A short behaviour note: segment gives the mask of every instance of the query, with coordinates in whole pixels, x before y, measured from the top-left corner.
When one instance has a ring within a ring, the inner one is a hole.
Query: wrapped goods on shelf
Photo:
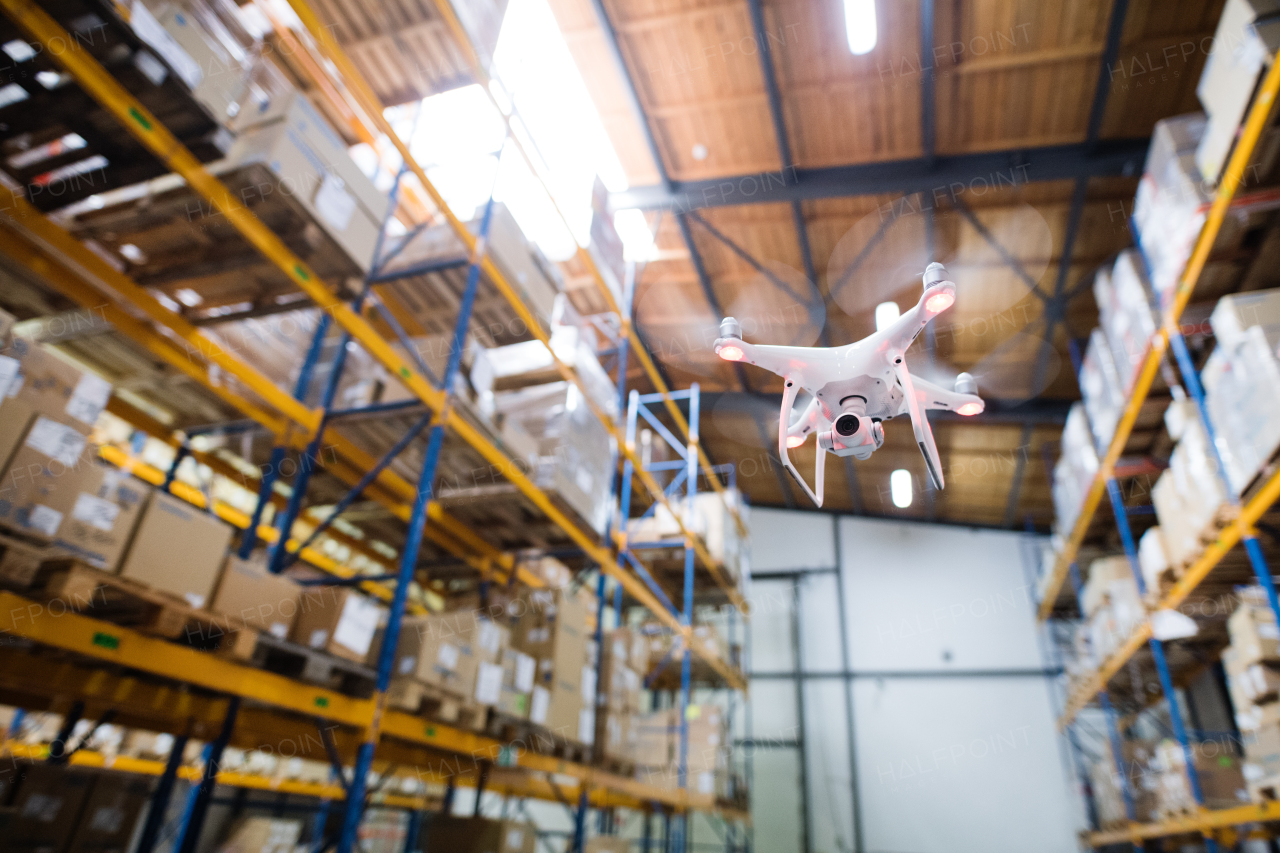
[[[233,535],[232,528],[217,518],[166,493],[154,491],[147,503],[119,570],[121,577],[134,579],[152,588],[177,596],[196,608],[204,608],[211,596]]]
[[[1156,320],[1150,304],[1149,289],[1141,257],[1137,251],[1132,249],[1121,252],[1111,270],[1101,269],[1094,281],[1094,291],[1099,310],[1099,320],[1110,348],[1121,391],[1124,395],[1128,394],[1140,369],[1143,357],[1150,340],[1156,329]]]
[[[512,646],[536,660],[536,671],[529,706],[529,720],[562,738],[590,745],[594,741],[595,729],[596,670],[589,662],[587,625],[590,606],[589,598],[579,592],[561,590],[530,590],[525,597],[525,607],[512,631]]]
[[[372,644],[383,609],[370,599],[350,588],[321,587],[303,592],[290,638],[295,642],[356,662],[364,662]]]
[[[677,517],[683,522],[687,530],[703,540],[713,558],[721,562],[731,577],[738,579],[749,571],[750,541],[740,536],[729,507],[735,508],[747,519],[748,508],[739,491],[730,487],[722,493],[704,492],[695,495],[690,505],[686,496],[670,498],[671,511],[660,504],[649,517],[629,520],[628,537],[631,542],[649,542],[678,538],[682,535]]]
[[[1276,357],[1274,346],[1267,341],[1263,326],[1252,326],[1231,343],[1222,340],[1209,358],[1202,375],[1206,394],[1206,406],[1214,431],[1215,445],[1234,495],[1242,495],[1258,473],[1280,449],[1280,362]]]
[[[1053,485],[1053,499],[1056,522],[1056,533],[1066,536],[1074,526],[1085,497],[1098,470],[1099,462],[1083,405],[1076,403],[1070,408],[1062,436],[1060,457],[1054,468]]]
[[[456,610],[422,616],[407,617],[402,624],[393,670],[393,677],[431,686],[462,700],[471,701],[473,694],[482,687],[489,704],[496,704],[500,696],[501,670],[494,676],[491,668],[501,666],[503,648],[507,645],[507,629],[472,610]],[[381,646],[381,631],[370,645],[367,663],[374,666]],[[482,665],[488,665],[483,686],[479,678]]]
[[[1127,401],[1123,391],[1110,346],[1102,329],[1093,329],[1080,370],[1079,383],[1083,400],[1096,445],[1105,448],[1109,445]]]
[[[1081,592],[1081,606],[1086,617],[1092,616],[1102,606],[1112,603],[1112,592],[1116,585],[1135,581],[1126,555],[1117,555],[1094,560],[1088,567],[1087,579]]]
[[[506,820],[438,814],[433,816],[427,833],[425,853],[535,853],[537,842],[537,829],[535,824]]]
[[[527,718],[529,714],[531,695],[534,687],[537,663],[533,657],[517,649],[509,648],[504,650],[502,662],[502,677],[498,701],[493,705],[499,713],[521,719]]]
[[[1249,329],[1253,327],[1262,327],[1267,342],[1272,346],[1280,345],[1280,288],[1225,295],[1215,304],[1209,321],[1219,346],[1232,346],[1242,341]]]
[[[1143,175],[1136,195],[1133,217],[1139,244],[1150,266],[1151,283],[1161,305],[1173,290],[1190,254],[1212,199],[1195,164],[1195,149],[1204,135],[1206,119],[1202,112],[1160,120],[1155,125]]]
[[[259,852],[293,850],[301,835],[302,827],[302,820],[260,816],[246,816],[238,819],[231,828],[227,836],[217,848],[223,851],[248,851]]]
[[[258,551],[245,561],[234,553],[228,556],[209,608],[212,612],[231,617],[251,627],[271,634],[281,639],[287,639],[291,632],[298,610],[303,588],[286,576],[268,572],[266,551]]]
[[[1195,162],[1207,180],[1216,184],[1229,156],[1240,126],[1244,121],[1261,76],[1274,59],[1280,40],[1280,22],[1273,17],[1280,13],[1280,4],[1272,0],[1226,0],[1196,92],[1200,102],[1208,114],[1208,125],[1196,149]]]
[[[1266,781],[1273,787],[1280,776],[1280,724],[1276,723],[1274,713],[1267,713],[1269,721],[1248,730],[1242,730],[1242,740],[1245,756],[1243,768],[1243,774],[1247,782],[1252,785]],[[1277,704],[1273,703],[1268,708],[1275,710]],[[1254,797],[1258,800],[1265,799],[1260,797]]]
[[[1138,554],[1139,565],[1143,575],[1146,588],[1158,597],[1161,590],[1162,580],[1166,578],[1172,567],[1170,563],[1161,528],[1157,524],[1143,533],[1139,541]]]
[[[647,661],[647,647],[641,635],[626,628],[618,628],[606,635],[602,651],[603,657],[600,675],[603,680],[596,717],[596,743],[602,755],[608,758],[629,763],[635,760],[635,734],[631,720],[640,710],[642,702],[643,670],[637,668],[633,662],[643,666]]]
[[[1122,632],[1111,607],[1107,605],[1099,608],[1087,621],[1088,643],[1092,658],[1099,663],[1105,661],[1120,645],[1128,636]]]
[[[1170,563],[1180,567],[1193,561],[1203,550],[1202,537],[1216,529],[1220,512],[1227,499],[1203,426],[1198,418],[1187,420],[1170,459],[1168,469],[1161,474],[1150,492]]]
[[[1112,828],[1127,825],[1129,821],[1123,796],[1120,775],[1113,757],[1110,741],[1104,741],[1101,756],[1090,768],[1090,777],[1099,820],[1103,828]],[[1148,744],[1136,741],[1123,741],[1122,746],[1123,763],[1134,802],[1135,820],[1139,822],[1150,820],[1155,810],[1157,775],[1149,769],[1153,759],[1153,750]]]
[[[495,393],[562,381],[552,356],[575,370],[586,388],[591,400],[613,418],[618,418],[617,388],[597,359],[593,345],[581,336],[574,326],[555,326],[551,338],[551,348],[536,340],[488,349],[476,346],[470,377],[477,394],[482,411],[491,412],[496,408]]]
[[[563,502],[596,532],[603,533],[610,514],[608,496],[615,439],[586,404],[580,389],[566,382],[558,382],[494,395],[500,436],[531,468],[530,475],[537,485]]]
[[[1192,755],[1205,806],[1211,809],[1237,806],[1249,800],[1242,769],[1242,762],[1227,746],[1214,742],[1192,744]],[[1161,742],[1157,748],[1154,766],[1158,774],[1155,811],[1158,816],[1179,816],[1197,811],[1199,807],[1192,793],[1186,769],[1186,756],[1181,746],[1172,739]]]
[[[1237,608],[1228,620],[1227,628],[1231,641],[1231,655],[1224,658],[1224,663],[1229,663],[1235,671],[1241,672],[1256,663],[1280,664],[1280,633],[1277,629],[1275,618],[1269,606],[1246,603]]]

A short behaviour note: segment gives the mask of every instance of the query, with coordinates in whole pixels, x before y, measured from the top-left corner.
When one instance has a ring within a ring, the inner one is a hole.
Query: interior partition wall
[[[1019,533],[793,511],[754,509],[751,516],[752,549],[751,688],[748,708],[752,738],[739,746],[750,762],[756,849],[833,853],[907,850],[913,853],[1023,851],[1031,837],[1040,851],[1073,851],[1085,818],[1069,753],[1055,725],[1059,673],[1043,654],[1024,557],[1038,544]]]

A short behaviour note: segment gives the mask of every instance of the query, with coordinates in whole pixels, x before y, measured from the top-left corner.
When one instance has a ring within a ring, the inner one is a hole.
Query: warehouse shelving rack
[[[1195,768],[1193,748],[1178,704],[1174,668],[1170,666],[1162,640],[1155,636],[1149,617],[1087,679],[1068,694],[1058,727],[1068,733],[1073,751],[1078,743],[1070,730],[1079,712],[1096,699],[1104,714],[1108,738],[1130,826],[1121,829],[1092,831],[1085,838],[1091,847],[1130,843],[1139,848],[1144,840],[1185,834],[1202,835],[1212,851],[1219,841],[1234,843],[1240,827],[1280,818],[1280,806],[1273,802],[1220,810],[1207,810]],[[1038,613],[1042,621],[1053,617],[1063,585],[1069,578],[1078,603],[1083,586],[1076,558],[1104,494],[1108,498],[1123,550],[1144,599],[1147,592],[1123,495],[1116,476],[1116,466],[1167,353],[1171,350],[1214,454],[1218,453],[1198,374],[1178,324],[1192,296],[1230,206],[1243,180],[1259,139],[1270,120],[1280,88],[1280,63],[1273,63],[1261,84],[1178,286],[1162,310],[1162,324],[1148,344],[1136,383],[1109,446],[1100,450],[1100,464],[1073,529],[1053,567]],[[1167,700],[1171,728],[1185,759],[1189,788],[1199,808],[1195,815],[1148,824],[1134,823],[1134,800],[1121,749],[1121,724],[1108,693],[1108,684],[1130,664],[1144,647],[1148,647],[1162,689],[1158,697]],[[1243,543],[1254,578],[1264,590],[1271,608],[1280,622],[1280,605],[1268,563],[1254,534],[1255,526],[1280,498],[1280,470],[1262,479],[1242,505],[1234,501],[1234,517],[1150,611],[1174,610],[1184,603],[1237,545]],[[1235,494],[1226,482],[1221,458],[1215,460],[1228,496]]]
[[[612,553],[583,534],[500,451],[450,408],[447,382],[438,388],[407,364],[361,316],[330,293],[324,284],[187,152],[165,128],[87,56],[71,51],[58,52],[58,60],[82,87],[119,119],[148,149],[183,178],[238,229],[244,237],[288,275],[292,281],[344,329],[344,337],[354,338],[411,390],[431,414],[430,467],[438,457],[446,426],[502,471],[608,574],[684,639],[688,656],[690,626],[655,604],[650,592],[617,564]],[[304,450],[321,436],[335,437],[324,429],[331,405],[311,411],[294,395],[287,395],[256,371],[209,343],[194,327],[159,304],[126,277],[111,269],[11,192],[5,199],[21,224],[23,239],[1,230],[5,250],[43,277],[55,279],[55,286],[81,304],[88,298],[101,308],[101,293],[71,269],[75,267],[107,286],[117,297],[194,348],[203,358],[197,361],[136,317],[111,305],[111,322],[153,354],[192,377],[221,398],[289,442],[291,448]],[[388,662],[381,660],[379,689],[374,700],[353,700],[338,694],[313,696],[300,702],[295,698],[314,692],[309,688],[242,667],[239,672],[219,668],[218,678],[192,679],[193,670],[208,669],[207,661],[186,660],[170,666],[172,655],[197,654],[97,621],[65,612],[56,627],[12,624],[6,626],[14,636],[71,651],[230,696],[213,746],[227,743],[236,723],[261,704],[336,719],[365,733],[359,744],[354,786],[362,784],[373,759],[373,747],[384,733],[394,739],[423,742],[415,718],[384,710]],[[430,488],[415,489],[351,446],[341,447],[345,479],[355,480],[356,489],[373,486],[385,502],[399,499],[394,512],[410,524],[411,544],[425,535],[428,518],[438,528],[428,534],[488,576],[498,569],[536,582],[507,554],[500,554],[430,501]],[[682,808],[711,808],[714,804],[683,791],[662,791],[560,761],[551,761],[540,770],[578,775],[584,803],[609,800],[614,792],[623,791],[622,803],[655,802]],[[483,253],[484,236],[478,242],[452,214],[408,153],[407,145],[385,126],[389,138],[401,149],[405,168],[414,173],[470,250],[469,289],[472,293],[482,269],[545,345],[546,333]],[[265,530],[258,522],[270,491],[263,477],[258,508],[252,516],[236,519],[241,527],[260,535],[243,537],[251,545],[259,538],[273,545],[273,561],[278,565],[297,550],[311,564],[341,577],[343,569],[288,538],[288,524]],[[35,5],[23,0],[5,0],[4,9],[35,41],[47,46],[59,39],[71,44],[64,31]],[[684,529],[687,562],[701,561],[735,606],[745,603],[697,538]],[[484,740],[468,733],[432,725],[425,734],[431,747],[464,754]],[[413,557],[403,558],[395,587],[376,586],[373,591],[393,601],[392,625],[398,628],[413,573]],[[209,366],[216,365],[242,381],[268,408],[211,380]],[[668,394],[665,403],[674,420],[690,437],[689,452],[711,473],[708,459]],[[353,842],[360,799],[351,795],[343,843]],[[716,659],[707,662],[727,684],[744,687],[741,676]],[[665,495],[642,467],[634,471],[656,501],[665,503]],[[666,389],[644,349],[636,345],[635,352],[658,388]],[[217,756],[211,754],[201,788],[205,805],[211,791]],[[496,754],[524,768],[538,764],[539,756],[520,759],[498,745]],[[619,316],[628,341],[639,344],[628,317]],[[325,45],[326,31],[319,27],[319,40],[333,62],[336,45]],[[180,490],[172,475],[177,465],[160,480],[164,487]],[[575,373],[556,360],[563,377],[581,386]],[[545,797],[548,792],[527,777],[522,784]],[[367,86],[354,77],[347,91],[367,92]],[[621,447],[629,464],[636,462],[633,444]],[[305,6],[294,4],[304,21],[315,22]],[[78,682],[61,686],[75,695],[85,688]],[[377,107],[371,110],[375,125],[386,123]],[[147,649],[143,654],[121,654],[122,647]],[[596,411],[617,436],[617,429],[602,411]],[[450,368],[455,370],[461,347],[456,345]],[[466,330],[466,309],[459,319],[459,329]],[[721,810],[721,814],[740,820],[746,816]],[[300,506],[305,487],[293,492]],[[240,710],[242,696],[252,707]],[[162,434],[155,437],[172,442],[174,437]],[[187,447],[179,445],[179,462]],[[195,503],[199,491],[188,496]],[[735,512],[735,522],[746,532]],[[404,549],[416,556],[416,547]],[[594,271],[607,297],[607,289]],[[719,489],[717,477],[710,480]]]

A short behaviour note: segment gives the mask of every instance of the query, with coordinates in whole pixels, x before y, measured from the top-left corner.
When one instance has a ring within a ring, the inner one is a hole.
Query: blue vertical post
[[[455,327],[452,347],[443,378],[446,410],[436,414],[418,482],[406,542],[401,554],[398,576],[378,659],[374,715],[364,740],[358,748],[354,774],[348,793],[338,853],[352,853],[356,848],[358,827],[362,816],[366,782],[378,738],[403,617],[406,609],[408,589],[413,579],[425,530],[427,506],[432,496],[434,479],[444,438],[444,423],[461,357],[479,282],[480,268],[486,251],[494,204],[492,192],[484,213]]]
[[[257,542],[257,531],[266,507],[269,502],[282,465],[286,457],[286,446],[277,443],[272,449],[267,468],[261,477],[257,500],[249,525],[244,532],[238,551],[239,559],[248,559]],[[304,401],[309,390],[315,367],[319,359],[330,323],[330,315],[321,309],[317,321],[317,326],[296,380],[293,395],[299,402]]]
[[[404,853],[414,853],[419,849],[418,844],[418,837],[420,833],[422,822],[422,811],[419,809],[414,809],[410,811],[405,844],[404,849]]]
[[[163,825],[188,739],[187,734],[175,737],[163,772],[151,797],[147,817],[135,853],[153,853]]]
[[[1159,639],[1152,637],[1149,643],[1161,685],[1168,703],[1171,721],[1175,736],[1184,754],[1188,779],[1193,797],[1198,805],[1203,805],[1203,796],[1194,761],[1194,751],[1186,731],[1162,644]],[[1117,524],[1124,550],[1140,593],[1145,597],[1146,587],[1138,560],[1137,550],[1119,486],[1113,477],[1108,477],[1106,483],[1108,495]]]
[[[679,717],[679,749],[678,784],[681,789],[688,789],[688,710],[691,688],[691,670],[692,654],[690,646],[691,640],[685,644],[682,657]],[[690,388],[689,405],[689,440],[686,457],[686,518],[692,518],[697,492],[697,444],[699,440],[699,407],[700,391],[698,383],[693,383]],[[685,555],[682,623],[691,630],[693,622],[693,606],[696,556],[691,538],[685,538]],[[689,813],[684,811],[677,824],[676,848],[683,851],[687,840]]]
[[[200,783],[192,790],[179,841],[172,848],[179,853],[196,853],[203,825],[216,783],[216,778],[222,759],[223,752],[227,746],[234,728],[240,703],[240,696],[231,696],[219,736],[206,749],[206,759]]]

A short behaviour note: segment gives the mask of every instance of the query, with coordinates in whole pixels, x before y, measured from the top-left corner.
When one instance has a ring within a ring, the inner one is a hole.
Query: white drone
[[[741,324],[731,316],[722,320],[714,350],[724,361],[753,363],[782,377],[785,383],[779,423],[779,455],[786,469],[819,507],[823,504],[825,453],[865,460],[884,443],[882,421],[908,412],[930,476],[937,489],[945,487],[940,460],[925,410],[942,409],[971,417],[985,410],[972,375],[959,373],[951,391],[910,375],[905,360],[905,353],[927,322],[954,304],[956,288],[941,263],[931,263],[923,274],[924,290],[919,302],[890,325],[857,342],[836,348],[753,345],[742,340]],[[817,433],[816,495],[790,461],[788,449],[802,446],[811,432]],[[796,421],[791,419],[794,400],[802,388],[813,397]]]

